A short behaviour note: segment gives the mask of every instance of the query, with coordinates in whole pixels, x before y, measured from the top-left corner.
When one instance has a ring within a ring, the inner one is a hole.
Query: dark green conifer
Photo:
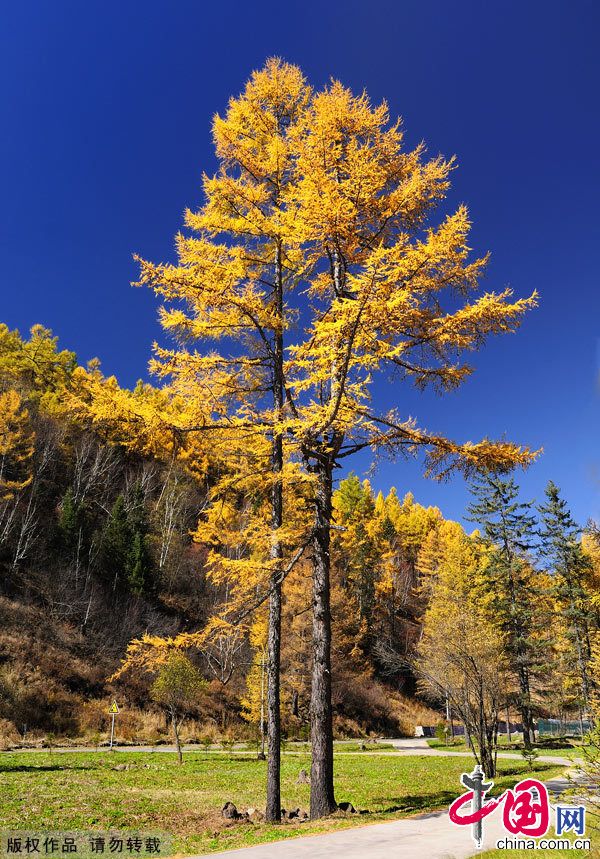
[[[59,531],[63,544],[67,549],[72,550],[76,549],[80,538],[83,516],[83,512],[80,505],[74,501],[72,489],[69,486],[62,500],[59,511],[58,524]]]
[[[530,747],[534,739],[534,729],[531,694],[532,678],[540,667],[538,658],[539,644],[534,635],[537,619],[535,615],[536,594],[531,579],[531,565],[527,556],[534,548],[536,536],[536,523],[531,504],[520,502],[518,487],[512,477],[493,474],[482,474],[473,481],[471,487],[475,500],[468,508],[470,520],[478,524],[491,551],[488,572],[489,584],[495,598],[494,605],[506,634],[508,656],[517,681],[518,689],[516,705],[522,717],[524,745]]]
[[[589,663],[591,656],[590,627],[593,622],[593,614],[585,584],[585,577],[590,565],[579,539],[581,531],[571,514],[566,503],[560,496],[560,489],[550,480],[545,491],[547,503],[539,507],[542,526],[540,553],[548,563],[553,576],[555,597],[567,622],[567,634],[572,650],[572,657],[580,683],[582,708],[587,711],[590,695],[590,682]]]
[[[114,590],[126,583],[128,576],[128,565],[133,539],[133,534],[126,507],[124,495],[120,494],[117,498],[112,508],[101,536],[100,561],[102,573]]]

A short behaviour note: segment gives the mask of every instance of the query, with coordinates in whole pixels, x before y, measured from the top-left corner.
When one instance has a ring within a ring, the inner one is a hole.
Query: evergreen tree
[[[151,589],[152,581],[151,575],[152,571],[150,557],[148,552],[144,535],[139,531],[135,531],[133,537],[132,543],[127,560],[127,583],[131,591],[135,594],[140,595],[147,592]]]
[[[72,489],[69,487],[64,496],[60,508],[58,526],[62,541],[66,548],[73,551],[77,546],[80,538],[80,533],[82,525],[82,512],[81,505],[75,502]]]
[[[100,557],[100,564],[103,575],[112,585],[113,592],[120,585],[124,585],[128,578],[128,571],[130,555],[133,540],[133,536],[124,497],[121,493],[117,498],[112,508],[101,536]]]
[[[479,524],[483,530],[483,536],[490,548],[488,572],[489,585],[496,598],[496,610],[503,630],[506,635],[507,656],[518,683],[519,690],[516,705],[522,717],[524,745],[529,747],[534,739],[531,694],[532,677],[536,672],[538,643],[534,635],[535,619],[535,595],[530,566],[526,555],[533,549],[536,532],[535,518],[531,511],[531,505],[518,500],[519,490],[513,478],[487,472],[472,480],[471,489],[475,500],[469,507],[470,520]]]
[[[137,481],[131,493],[127,513],[128,521],[131,534],[131,543],[128,553],[126,565],[127,584],[133,593],[140,595],[151,590],[152,584],[152,562],[146,540],[149,529],[146,512],[144,494],[141,484]]]
[[[567,636],[573,660],[577,666],[583,709],[588,710],[590,690],[589,662],[591,657],[590,626],[593,621],[592,609],[585,584],[585,580],[590,568],[590,559],[585,553],[579,538],[581,531],[571,514],[566,503],[560,496],[560,489],[550,480],[545,491],[547,503],[539,507],[542,525],[540,553],[549,563],[553,577],[555,598],[567,623]]]
[[[145,504],[145,499],[143,489],[140,482],[138,480],[128,494],[127,501],[127,507],[128,519],[131,527],[134,532],[147,533],[148,527]]]

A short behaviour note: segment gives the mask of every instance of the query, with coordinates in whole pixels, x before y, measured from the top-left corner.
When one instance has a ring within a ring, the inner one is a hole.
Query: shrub
[[[21,739],[20,736],[12,722],[6,719],[0,718],[0,750],[6,750],[19,744]]]

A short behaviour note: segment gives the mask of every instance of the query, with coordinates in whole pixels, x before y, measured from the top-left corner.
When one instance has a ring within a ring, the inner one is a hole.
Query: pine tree
[[[483,530],[483,536],[490,548],[487,576],[495,599],[495,608],[506,636],[507,653],[511,667],[517,678],[519,691],[517,705],[522,718],[524,743],[529,748],[534,738],[531,688],[532,678],[537,666],[537,646],[534,634],[535,618],[535,595],[530,566],[527,561],[527,554],[534,548],[536,533],[535,517],[531,511],[531,505],[518,501],[519,490],[513,478],[487,472],[474,479],[470,488],[476,500],[468,508],[471,521],[478,523]]]
[[[100,538],[100,563],[103,574],[115,592],[118,587],[123,587],[127,580],[130,555],[133,535],[123,494],[119,494],[112,508]]]
[[[137,482],[130,493],[127,506],[127,519],[131,535],[131,543],[126,562],[126,575],[129,588],[134,594],[141,595],[150,591],[152,587],[152,561],[147,544],[148,524],[143,490],[141,484]]]
[[[573,661],[577,664],[582,708],[587,711],[590,703],[591,683],[589,664],[591,656],[590,629],[593,623],[592,608],[586,586],[586,580],[591,568],[590,558],[586,554],[579,539],[581,531],[571,514],[564,499],[560,498],[560,489],[550,480],[545,491],[547,503],[539,507],[542,526],[540,533],[540,553],[548,562],[553,578],[555,598],[567,625],[567,634]]]
[[[127,584],[132,593],[139,595],[150,592],[151,586],[151,561],[146,544],[145,537],[140,531],[134,531],[130,550],[128,554],[126,571],[127,573]]]
[[[70,550],[75,549],[78,545],[82,523],[82,510],[80,505],[74,501],[73,492],[70,486],[64,496],[60,507],[58,525],[62,540],[65,546]]]

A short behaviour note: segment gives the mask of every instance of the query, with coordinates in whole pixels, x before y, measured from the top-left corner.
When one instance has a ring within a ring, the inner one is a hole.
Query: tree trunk
[[[517,583],[515,579],[514,568],[515,560],[506,529],[505,519],[502,515],[502,520],[505,533],[503,540],[504,544],[504,552],[507,563],[506,573],[510,603],[510,614],[508,624],[510,638],[516,661],[516,668],[519,685],[519,695],[517,706],[520,713],[523,726],[523,742],[526,749],[530,749],[534,741],[533,720],[531,712],[531,699],[529,670],[530,658],[526,642],[528,632],[527,625],[524,626],[522,616],[518,617],[518,607],[520,603],[520,595],[517,591]]]
[[[450,701],[448,692],[446,692],[446,719],[450,726],[451,737],[450,741],[452,745],[454,742],[454,729],[451,710]],[[446,730],[446,744],[448,744],[448,733]]]
[[[179,727],[175,714],[172,717],[172,724],[175,740],[178,759],[179,764],[183,763],[182,751],[180,742],[179,731]]]
[[[270,822],[279,822],[281,818],[280,773],[281,740],[280,721],[280,658],[281,636],[281,581],[279,576],[278,581],[272,581],[269,605],[267,684],[267,725],[268,747],[267,770],[267,791],[266,820]]]
[[[573,636],[575,640],[578,668],[579,668],[581,692],[584,708],[587,714],[589,706],[589,683],[586,659],[584,655],[584,649],[581,638],[585,638],[585,630],[582,634],[577,616],[577,609],[575,599],[572,590],[572,586],[569,582],[570,612],[573,619],[572,622]]]
[[[517,666],[517,673],[519,685],[519,698],[517,704],[520,713],[523,726],[523,742],[526,749],[530,749],[534,741],[533,720],[531,709],[531,698],[529,672],[528,668],[529,662],[529,655],[524,642],[526,633],[520,620],[514,616],[515,608],[517,604],[517,594],[512,572],[509,571],[509,590],[512,606],[513,615],[510,620],[510,634],[514,643]]]
[[[323,435],[319,453],[313,453],[314,463],[313,471],[317,476],[314,505],[314,519],[312,535],[313,567],[313,636],[312,643],[313,657],[310,707],[312,764],[311,769],[310,818],[315,819],[329,815],[337,809],[334,793],[333,768],[333,728],[332,705],[331,650],[330,548],[333,482],[332,470],[342,439],[332,427],[330,440]],[[342,261],[337,246],[333,251],[333,285],[336,296],[342,296],[344,285],[344,277]],[[333,358],[328,402],[335,403],[340,383],[340,368]]]
[[[493,778],[496,774],[496,755],[494,743],[485,733],[480,739],[480,751],[481,765],[487,779],[488,778]]]
[[[525,748],[530,749],[534,741],[533,730],[533,721],[530,704],[530,688],[528,675],[525,668],[521,666],[518,671],[520,691],[519,709],[523,725],[523,741]]]
[[[329,815],[337,809],[334,795],[333,772],[333,735],[331,689],[331,617],[330,594],[330,532],[332,489],[332,463],[324,457],[317,462],[315,469],[318,477],[315,495],[315,519],[312,539],[313,559],[313,659],[311,694],[311,737],[312,759],[310,803],[310,818],[314,819]]]
[[[279,535],[283,522],[283,490],[282,481],[283,459],[283,442],[281,434],[277,432],[273,435],[272,450],[272,461],[273,483],[271,501],[271,526],[272,530],[271,559],[273,563],[270,585],[267,655],[267,719],[268,747],[266,820],[270,822],[281,822],[280,772],[281,760],[280,680],[281,644],[282,576],[283,549]],[[279,324],[274,335],[273,398],[275,417],[280,420],[283,405],[283,300],[282,259],[281,243],[276,248],[275,294],[276,313]]]

